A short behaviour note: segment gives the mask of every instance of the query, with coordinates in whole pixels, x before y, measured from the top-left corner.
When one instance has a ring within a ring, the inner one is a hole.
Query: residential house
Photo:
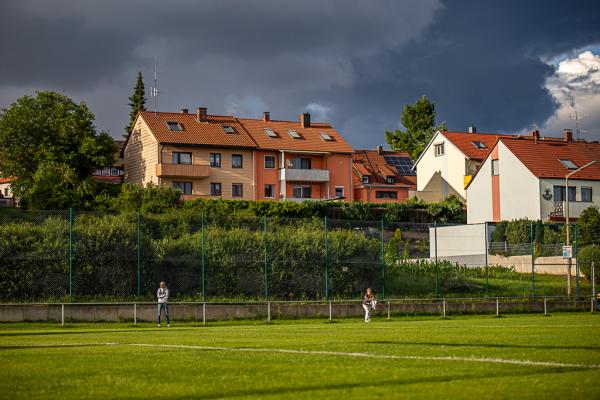
[[[184,108],[181,113],[152,112],[146,111],[139,113],[124,149],[125,165],[125,181],[145,185],[151,183],[162,186],[172,186],[182,190],[184,199],[207,197],[254,200],[273,199],[297,200],[343,198],[347,200],[352,199],[351,162],[352,150],[339,133],[328,124],[311,122],[309,113],[302,114],[300,121],[272,121],[266,112],[261,119],[251,119],[209,115],[206,108],[198,108],[194,115]]]
[[[568,194],[570,218],[576,219],[585,208],[592,206],[600,207],[600,143],[573,139],[571,130],[565,130],[562,138],[541,137],[537,129],[530,136],[510,137],[501,137],[493,146],[467,188],[467,223],[493,222],[526,218],[532,220],[551,220],[564,221]],[[593,161],[595,163],[572,175],[569,179],[568,190],[565,186],[565,176]]]
[[[0,178],[0,206],[7,207],[15,207],[16,203],[11,187],[11,183],[13,179],[9,177],[10,178]]]
[[[414,165],[417,176],[417,197],[426,201],[435,202],[441,201],[451,195],[456,195],[461,201],[466,202],[466,187],[480,166],[490,150],[501,137],[511,137],[512,135],[477,133],[475,127],[470,127],[468,132],[458,132],[438,131],[431,140]]]
[[[92,175],[94,179],[101,182],[116,183],[123,183],[124,167],[123,148],[124,150],[125,141],[121,140],[114,140],[116,146],[116,150],[114,156],[114,161],[112,165],[104,166],[99,167],[94,171]]]
[[[340,134],[329,124],[312,122],[309,113],[300,114],[300,121],[288,121],[272,120],[266,111],[261,119],[238,119],[257,145],[254,151],[254,171],[257,200],[285,200],[300,201],[308,199],[335,199],[351,201],[353,197],[352,186],[352,149]]]
[[[406,201],[410,197],[410,193],[416,189],[416,174],[413,168],[413,161],[407,153],[394,151],[384,151],[382,146],[377,146],[377,150],[355,150],[353,158],[354,199],[363,202],[382,203]]]

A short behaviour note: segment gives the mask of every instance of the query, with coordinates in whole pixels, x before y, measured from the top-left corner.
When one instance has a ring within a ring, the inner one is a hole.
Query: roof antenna
[[[151,90],[151,95],[154,99],[154,109],[155,115],[157,112],[157,100],[159,92],[157,84],[158,80],[158,79],[157,58],[155,54],[154,59],[154,77],[153,86]]]
[[[576,140],[580,139],[579,138],[580,129],[579,126],[579,120],[583,119],[584,117],[584,115],[583,114],[579,114],[577,110],[575,110],[574,113],[569,115],[570,119],[575,121],[576,127]]]

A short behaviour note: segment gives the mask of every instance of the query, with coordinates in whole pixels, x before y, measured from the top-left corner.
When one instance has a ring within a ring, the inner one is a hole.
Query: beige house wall
[[[124,159],[125,163],[124,178],[124,183],[131,183],[145,186],[150,182],[157,184],[159,183],[156,174],[156,168],[155,166],[158,162],[158,142],[142,118],[138,117],[136,123],[124,150]]]
[[[169,165],[172,161],[172,156],[173,152],[187,152],[192,153],[192,163],[198,165],[210,165],[210,153],[217,153],[221,154],[221,167],[209,167],[209,177],[194,178],[188,177],[164,177],[160,179],[161,186],[171,187],[173,181],[192,182],[192,196],[197,197],[210,197],[210,182],[221,183],[222,193],[222,198],[229,199],[236,199],[253,200],[254,196],[254,186],[253,153],[251,149],[233,148],[222,148],[187,146],[161,145],[161,162]],[[232,183],[241,183],[243,186],[243,197],[232,197]],[[243,168],[232,168],[232,154],[241,154],[243,159]]]

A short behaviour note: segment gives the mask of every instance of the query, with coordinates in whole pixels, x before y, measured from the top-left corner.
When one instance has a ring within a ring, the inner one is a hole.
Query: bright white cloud
[[[580,138],[590,140],[600,140],[600,81],[600,56],[589,51],[581,52],[576,58],[562,60],[558,65],[555,72],[546,82],[546,86],[559,105],[559,107],[553,116],[548,119],[542,126],[543,131],[556,134],[566,127],[575,130],[575,122],[572,118],[576,112],[583,117],[579,122],[581,133]]]
[[[263,112],[269,110],[268,105],[263,101],[261,97],[253,95],[230,95],[225,97],[225,110],[228,115],[256,118]]]
[[[330,118],[333,108],[318,102],[311,102],[310,104],[306,105],[305,109],[313,115],[313,120],[316,122],[322,121],[323,122],[328,122]]]

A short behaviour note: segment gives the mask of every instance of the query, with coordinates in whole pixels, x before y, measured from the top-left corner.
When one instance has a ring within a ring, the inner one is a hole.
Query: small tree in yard
[[[595,278],[596,284],[600,283],[600,245],[595,244],[584,248],[579,251],[577,257],[579,266],[581,271],[585,276],[589,280],[591,280],[592,262],[595,269]]]
[[[134,92],[130,98],[129,96],[129,105],[131,109],[130,114],[130,120],[129,124],[125,128],[125,132],[124,137],[127,138],[131,131],[138,112],[146,110],[145,104],[147,100],[145,96],[145,88],[141,71],[139,71],[137,77],[136,84],[134,88]]]
[[[577,231],[580,244],[593,244],[600,245],[600,211],[594,207],[589,207],[581,213],[577,223]]]

